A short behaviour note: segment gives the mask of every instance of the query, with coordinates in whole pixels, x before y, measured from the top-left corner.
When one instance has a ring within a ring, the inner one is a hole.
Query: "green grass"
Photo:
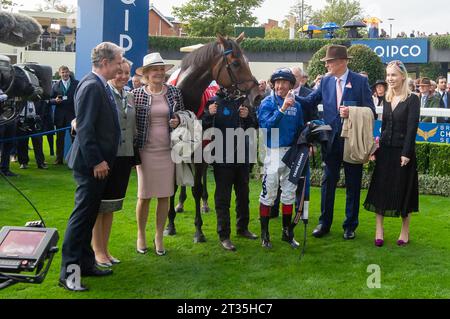
[[[185,207],[187,211],[176,218],[177,236],[164,238],[168,256],[159,257],[152,253],[140,255],[135,252],[136,234],[135,212],[136,194],[136,174],[133,172],[123,211],[115,214],[110,248],[113,255],[123,261],[114,267],[114,276],[103,278],[84,278],[83,282],[91,288],[89,292],[80,294],[70,293],[57,286],[61,254],[57,253],[46,280],[41,285],[19,284],[0,291],[0,298],[226,298],[450,298],[449,211],[450,199],[436,196],[420,196],[420,213],[413,216],[411,223],[411,243],[406,247],[397,247],[396,242],[400,228],[400,219],[385,219],[385,246],[377,249],[373,244],[375,221],[374,214],[361,209],[359,226],[356,239],[352,241],[343,241],[341,225],[344,215],[345,190],[337,190],[334,223],[330,235],[321,239],[312,238],[311,231],[319,218],[320,192],[318,188],[312,188],[311,209],[306,254],[299,262],[300,251],[291,249],[286,243],[281,241],[281,218],[271,220],[270,229],[274,248],[269,251],[262,248],[259,241],[252,241],[235,237],[234,199],[232,210],[232,240],[238,248],[235,253],[226,252],[219,246],[213,200],[214,182],[210,172],[209,183],[211,213],[203,215],[207,243],[193,244],[194,224],[193,201],[190,193]],[[50,165],[48,171],[38,170],[32,161],[29,170],[19,170],[17,164],[12,163],[12,170],[21,174],[12,180],[33,202],[41,212],[48,226],[59,229],[61,246],[68,218],[73,208],[75,186],[71,173],[67,168]],[[1,179],[0,181],[0,226],[9,225],[22,226],[26,221],[37,219],[31,207]],[[259,181],[251,181],[251,212],[250,229],[259,234],[258,207],[258,198],[261,187]],[[368,277],[367,266],[374,263],[381,267],[381,289],[368,289],[366,282]],[[155,204],[152,200],[147,236],[149,247],[154,234]],[[295,236],[299,242],[303,236],[303,227],[297,227]],[[362,201],[366,197],[363,190]]]

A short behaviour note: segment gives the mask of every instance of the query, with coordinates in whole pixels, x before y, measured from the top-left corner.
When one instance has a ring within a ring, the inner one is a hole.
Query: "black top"
[[[399,103],[393,112],[392,110],[390,101],[385,103],[383,109],[382,125],[381,132],[380,145],[396,147],[401,147],[402,149],[401,155],[410,158],[414,152],[415,148],[415,143],[420,113],[420,101],[416,94],[412,94],[404,101]]]
[[[204,113],[202,117],[202,125],[204,130],[213,127],[221,130],[223,138],[223,159],[222,163],[213,163],[216,164],[228,165],[233,164],[249,164],[249,149],[250,145],[249,137],[245,135],[245,140],[239,142],[244,142],[245,150],[245,163],[238,163],[237,159],[238,141],[238,135],[234,135],[234,150],[233,154],[226,154],[227,137],[226,130],[228,128],[235,128],[233,129],[241,128],[245,131],[249,128],[257,128],[256,116],[253,110],[249,107],[249,115],[245,118],[241,118],[239,115],[239,108],[242,102],[238,100],[233,100],[217,96],[216,96],[206,104]],[[211,115],[209,112],[209,105],[215,102],[218,106],[216,115]]]

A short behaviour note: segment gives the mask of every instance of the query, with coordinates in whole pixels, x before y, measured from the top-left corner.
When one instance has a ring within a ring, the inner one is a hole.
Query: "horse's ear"
[[[245,33],[243,32],[236,38],[236,42],[239,44],[243,41],[245,37]]]
[[[224,46],[225,46],[226,42],[226,40],[224,36],[222,34],[218,33],[217,34],[217,41]]]

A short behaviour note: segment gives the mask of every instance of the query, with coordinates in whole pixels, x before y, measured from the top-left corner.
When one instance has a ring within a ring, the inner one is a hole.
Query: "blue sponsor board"
[[[394,60],[399,60],[405,63],[428,63],[428,39],[414,39],[410,38],[408,39],[396,39],[374,40],[359,40],[351,41],[351,45],[357,44],[361,44],[369,46],[381,59],[384,64]]]
[[[450,124],[440,123],[424,123],[420,122],[417,132],[416,139],[417,142],[428,142],[445,143],[450,144]],[[381,131],[381,121],[377,120],[374,126],[374,136],[379,138]]]
[[[132,74],[137,67],[142,65],[143,57],[148,53],[148,26],[149,4],[148,0],[78,0],[77,34],[76,71],[77,78],[81,78],[91,70],[91,62],[90,60],[91,50],[98,44],[105,41],[110,41],[124,48],[126,58],[133,62]]]
[[[135,69],[143,65],[143,57],[148,53],[148,34],[149,12],[149,0],[108,0],[104,18],[104,40],[113,42],[125,49],[125,57],[129,60],[133,62],[132,70],[132,74],[134,74]]]

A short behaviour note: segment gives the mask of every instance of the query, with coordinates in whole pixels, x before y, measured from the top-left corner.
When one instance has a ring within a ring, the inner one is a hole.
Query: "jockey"
[[[283,218],[283,225],[282,240],[288,242],[294,249],[300,245],[294,239],[293,233],[290,229],[297,185],[291,183],[288,179],[290,170],[282,161],[283,157],[295,141],[297,136],[298,130],[303,126],[304,122],[303,115],[300,103],[296,101],[292,90],[296,81],[295,77],[290,70],[282,68],[275,71],[272,75],[270,81],[274,87],[272,94],[264,99],[261,103],[258,114],[259,126],[263,129],[264,139],[267,149],[266,156],[264,160],[264,173],[262,183],[262,190],[260,196],[260,215],[262,246],[266,248],[272,248],[269,233],[269,220],[271,207],[276,199],[279,183],[281,187],[281,198]]]

